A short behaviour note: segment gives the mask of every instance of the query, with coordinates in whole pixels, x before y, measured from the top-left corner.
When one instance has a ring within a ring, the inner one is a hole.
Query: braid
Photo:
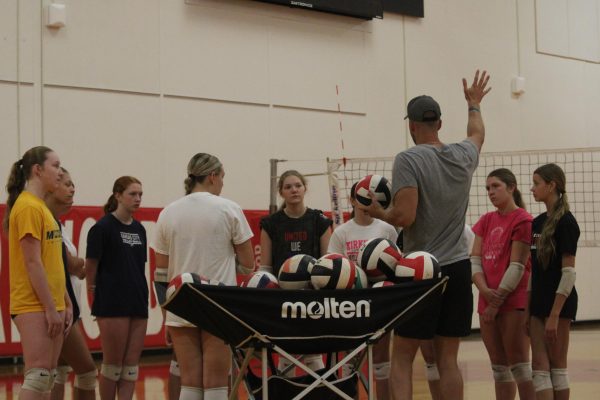
[[[546,221],[542,230],[538,245],[537,246],[537,257],[543,266],[545,269],[550,262],[556,251],[555,243],[553,237],[559,221],[570,209],[566,193],[563,193],[558,199],[551,214]]]
[[[551,163],[539,167],[534,171],[534,175],[538,175],[541,178],[548,184],[554,182],[556,187],[555,190],[558,197],[557,201],[553,206],[552,210],[548,210],[550,215],[548,217],[544,225],[539,239],[537,245],[537,258],[545,269],[547,266],[556,252],[556,245],[553,238],[558,223],[563,216],[570,211],[570,208],[566,191],[566,178],[563,170],[557,164]]]

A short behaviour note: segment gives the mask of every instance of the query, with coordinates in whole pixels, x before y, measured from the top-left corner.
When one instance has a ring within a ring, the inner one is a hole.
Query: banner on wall
[[[11,319],[9,312],[9,284],[8,251],[7,235],[0,228],[0,322],[0,357],[21,355],[20,336]],[[89,230],[103,214],[102,207],[75,206],[62,220],[65,228],[63,233],[72,239],[81,257],[85,257],[86,249],[86,239]],[[149,315],[146,336],[144,343],[145,348],[166,347],[164,332],[162,312],[157,301],[152,280],[155,268],[153,252],[149,249],[148,260],[146,267],[146,276],[149,286]],[[90,313],[91,305],[88,299],[86,290],[82,290],[78,299],[81,311],[81,323],[90,351],[100,350],[99,330],[97,325]],[[244,212],[254,234],[252,241],[255,257],[255,264],[260,266],[260,230],[259,226],[260,218],[267,214],[267,211],[261,211],[245,210]],[[157,208],[142,208],[135,214],[135,218],[146,228],[148,238],[152,237],[155,224],[161,209]],[[0,220],[4,214],[6,206],[0,203]],[[85,281],[81,282],[85,288]]]

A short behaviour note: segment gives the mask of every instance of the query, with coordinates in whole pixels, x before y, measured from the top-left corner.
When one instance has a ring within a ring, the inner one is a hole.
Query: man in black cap
[[[412,364],[421,340],[433,338],[439,371],[442,399],[463,400],[463,383],[457,360],[460,338],[470,334],[473,303],[471,284],[471,267],[468,248],[461,239],[463,233],[472,175],[477,165],[485,134],[480,105],[481,100],[492,88],[486,88],[489,78],[485,70],[481,75],[478,70],[470,87],[463,78],[463,88],[468,110],[467,138],[460,143],[445,144],[440,141],[438,133],[442,125],[440,105],[431,97],[424,95],[413,98],[406,107],[410,133],[416,146],[399,153],[394,160],[392,183],[393,203],[386,211],[375,201],[366,209],[373,216],[403,229],[404,241],[404,252],[425,251],[434,255],[440,263],[443,275],[450,277],[438,316],[430,316],[397,328],[394,340],[390,381],[396,399],[412,399]]]

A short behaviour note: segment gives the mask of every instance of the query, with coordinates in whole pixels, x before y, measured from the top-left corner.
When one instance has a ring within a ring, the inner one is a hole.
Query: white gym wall
[[[45,12],[50,0],[0,0],[0,170],[4,180],[11,163],[30,147],[41,143],[56,149],[77,183],[77,205],[103,205],[117,176],[131,174],[144,182],[144,207],[161,207],[181,195],[186,163],[194,152],[210,152],[221,158],[226,168],[224,195],[247,209],[267,209],[269,201],[269,158],[304,160],[279,165],[310,173],[325,172],[325,157],[341,157],[339,122],[341,117],[346,157],[390,156],[410,145],[404,118],[406,101],[415,95],[430,94],[441,103],[443,124],[441,139],[452,142],[464,138],[467,115],[460,78],[471,79],[477,67],[490,71],[492,91],[481,106],[488,133],[483,151],[499,151],[600,146],[600,0],[425,0],[425,19],[386,14],[383,20],[368,21],[242,0],[66,0],[66,26],[57,30],[45,27]],[[600,319],[591,283],[600,281],[600,271],[592,263],[600,249],[583,247],[578,254],[578,284],[581,319]],[[329,206],[326,177],[311,177],[307,205],[327,210]],[[518,75],[526,79],[524,95],[511,94],[511,80]],[[524,193],[530,182],[521,182]],[[344,113],[337,113],[338,100]],[[3,190],[0,203],[7,198]]]

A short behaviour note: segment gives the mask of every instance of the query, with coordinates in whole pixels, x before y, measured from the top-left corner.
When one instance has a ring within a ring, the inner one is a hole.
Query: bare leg
[[[65,339],[61,352],[61,358],[63,358],[67,364],[72,367],[76,375],[87,373],[91,371],[96,371],[96,366],[86,344],[85,339],[81,330],[79,322],[76,322],[69,334]],[[74,400],[82,400],[95,399],[95,390],[85,390],[74,387]]]
[[[390,343],[391,333],[388,333],[374,346],[373,351],[373,364],[383,364],[387,363],[388,376],[389,376],[390,362]],[[390,398],[389,378],[383,378],[375,380],[376,386],[377,400],[389,400]]]
[[[548,351],[545,340],[545,331],[544,322],[542,319],[535,317],[530,317],[530,334],[532,353],[532,367],[533,371],[545,371],[550,374],[550,363]],[[536,400],[553,400],[554,397],[552,388],[544,390],[536,391]]]
[[[53,338],[47,335],[48,328],[44,312],[34,312],[17,315],[14,320],[21,337],[21,342],[23,350],[24,368],[24,372],[34,368],[41,368],[50,371],[54,368],[56,368],[64,336],[60,334]],[[42,399],[49,399],[49,394],[47,395],[31,390],[21,388],[19,395],[19,400]],[[59,313],[64,319],[64,311]]]
[[[436,360],[434,345],[433,340],[422,340],[420,344],[420,348],[421,352],[426,364],[431,365],[436,365],[437,369],[437,358]],[[431,394],[432,400],[440,400],[443,398],[441,396],[440,379],[430,379],[427,377],[429,389]]]
[[[124,358],[123,359],[123,366],[138,367],[140,357],[143,349],[147,323],[147,319],[143,318],[131,318],[130,321]],[[136,380],[126,379],[122,376],[118,383],[117,388],[118,400],[132,400],[135,388]]]
[[[406,338],[398,336],[393,336],[393,346],[391,363],[390,386],[394,400],[412,400],[412,373],[413,363],[415,356],[420,344],[420,340],[416,339]]]
[[[509,368],[510,364],[505,353],[501,334],[496,320],[492,322],[486,322],[480,318],[480,328],[481,336],[489,356],[492,365],[505,367],[507,378],[501,379],[494,378],[495,394],[496,400],[514,400],[516,396],[517,388],[516,384],[512,378]]]
[[[440,372],[440,383],[442,399],[447,400],[461,400],[464,398],[463,393],[463,381],[461,373],[458,367],[457,359],[460,342],[460,338],[456,337],[450,337],[436,336],[434,339],[435,352],[438,362],[438,368]]]

